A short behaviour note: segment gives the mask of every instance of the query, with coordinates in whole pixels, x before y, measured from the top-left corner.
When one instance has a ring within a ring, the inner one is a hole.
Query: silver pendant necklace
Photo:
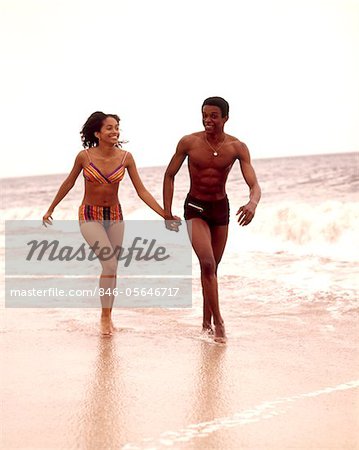
[[[224,143],[226,138],[226,135],[223,140],[220,144],[217,149],[212,146],[207,139],[206,135],[205,137],[205,140],[208,145],[212,150],[213,154],[213,156],[217,157],[219,155],[218,151],[220,150]]]

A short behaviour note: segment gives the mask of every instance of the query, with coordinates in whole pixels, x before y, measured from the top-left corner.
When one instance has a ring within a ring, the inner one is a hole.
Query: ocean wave
[[[285,201],[259,204],[254,221],[247,227],[238,227],[234,213],[232,213],[229,240],[229,247],[247,251],[278,252],[283,251],[304,254],[314,254],[322,256],[347,260],[356,260],[359,243],[359,202],[332,201],[314,204]],[[45,208],[25,206],[17,208],[8,208],[4,213],[3,217],[7,220],[41,220]],[[140,208],[136,208],[124,215],[126,220],[162,220],[148,208],[143,208],[140,203]],[[70,203],[65,207],[59,208],[54,215],[54,220],[77,220],[77,205]]]
[[[43,216],[46,211],[46,206],[42,207],[24,206],[13,208],[10,207],[3,211],[2,217],[6,220],[38,220],[41,222]],[[78,204],[77,207],[62,207],[57,209],[55,216],[57,220],[76,220],[77,216]]]
[[[353,202],[327,201],[315,205],[300,203],[281,202],[274,204],[259,205],[257,213],[251,224],[247,227],[240,227],[240,241],[241,249],[248,250],[271,252],[278,252],[282,251],[300,254],[313,254],[326,257],[348,260],[356,260],[359,243],[359,236],[357,232],[359,228],[359,203]],[[234,231],[232,222],[231,244],[235,242],[238,231]]]

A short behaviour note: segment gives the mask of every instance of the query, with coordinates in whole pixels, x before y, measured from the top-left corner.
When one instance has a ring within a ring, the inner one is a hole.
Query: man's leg
[[[221,260],[225,247],[227,239],[228,233],[228,225],[222,226],[214,226],[210,227],[211,239],[211,243],[214,257],[216,264],[215,274],[217,275],[218,266]],[[203,324],[203,328],[208,332],[213,334],[212,323],[212,312],[208,301],[204,301],[203,316],[204,317]],[[218,283],[218,276],[217,278],[217,285]]]
[[[209,225],[201,219],[195,218],[191,220],[192,226],[192,246],[199,260],[201,271],[201,279],[203,291],[204,305],[204,317],[203,322],[204,328],[207,324],[211,325],[211,313],[213,316],[214,324],[216,328],[215,338],[224,338],[224,332],[223,321],[220,313],[218,301],[218,290],[216,272],[217,265],[212,246],[212,240],[211,231]]]
[[[227,241],[228,233],[228,225],[221,226],[215,226],[211,227],[211,240],[213,252],[216,263],[216,273],[217,275],[218,266],[222,258],[225,247]]]
[[[215,274],[216,272],[217,286],[217,293],[218,291],[218,280],[217,273],[219,264],[222,258],[223,253],[226,245],[228,234],[228,225],[221,226],[211,226],[211,240],[213,252],[216,263],[216,269]],[[219,330],[217,325],[217,335],[218,333],[225,338],[225,331],[223,325],[223,330]]]

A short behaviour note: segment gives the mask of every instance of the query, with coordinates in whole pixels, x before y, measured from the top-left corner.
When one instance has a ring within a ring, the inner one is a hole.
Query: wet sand
[[[97,334],[98,310],[4,310],[5,332],[3,334],[3,449],[123,449],[185,448],[185,449],[356,449],[359,446],[358,353],[356,349],[357,327],[354,318],[349,316],[334,330],[311,331],[310,327],[286,326],[285,317],[262,320],[248,318],[236,324],[238,333],[233,333],[234,323],[228,329],[229,340],[227,345],[214,344],[211,340],[200,336],[199,329],[183,319],[183,312],[153,310],[115,311],[114,324],[124,324],[112,338],[102,338]],[[307,323],[313,323],[312,329],[319,330],[320,317],[313,315]]]

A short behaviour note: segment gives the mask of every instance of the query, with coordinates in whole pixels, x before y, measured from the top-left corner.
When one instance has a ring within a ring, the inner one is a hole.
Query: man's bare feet
[[[111,318],[110,316],[101,316],[100,327],[101,335],[105,337],[112,336],[113,332],[113,328]]]
[[[202,326],[202,334],[203,334],[211,335],[211,337],[214,333],[213,329],[211,325],[212,324],[203,323]]]
[[[214,337],[214,341],[218,343],[226,343],[227,341],[227,339],[225,331],[225,327],[223,323],[221,324],[215,325]]]

